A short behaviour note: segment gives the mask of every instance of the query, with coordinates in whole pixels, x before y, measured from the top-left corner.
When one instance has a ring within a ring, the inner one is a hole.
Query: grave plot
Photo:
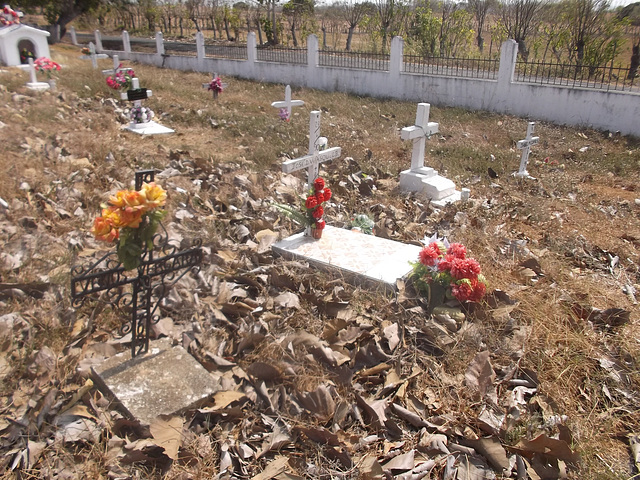
[[[142,135],[153,135],[174,133],[175,131],[152,120],[155,115],[151,109],[142,105],[142,101],[152,96],[152,91],[144,88],[140,88],[138,77],[132,78],[132,88],[125,93],[121,93],[121,99],[133,102],[133,105],[130,110],[130,115],[131,121],[124,129]]]
[[[290,237],[273,245],[273,252],[284,257],[307,261],[317,267],[330,271],[356,284],[381,287],[393,291],[397,280],[407,277],[411,270],[410,261],[415,261],[420,250],[418,246],[404,244],[369,235],[365,235],[343,229],[326,226],[320,239],[315,239],[306,231]],[[319,151],[319,146],[327,143],[326,139],[320,136],[320,112],[312,111],[310,115],[309,146],[309,153],[303,157],[283,162],[282,171],[288,173],[307,168],[307,185],[311,186],[318,177],[319,166],[322,162],[329,161],[340,156],[341,151],[340,147],[333,147]]]

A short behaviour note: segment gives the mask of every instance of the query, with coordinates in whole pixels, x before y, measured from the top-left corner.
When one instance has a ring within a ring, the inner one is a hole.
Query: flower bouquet
[[[29,62],[29,58],[33,58],[35,62],[35,57],[34,53],[30,51],[25,48],[23,48],[20,53],[20,60],[22,64],[28,64]]]
[[[290,117],[289,112],[287,108],[280,108],[279,111],[279,116],[281,120],[288,122],[290,121]]]
[[[153,111],[149,108],[141,106],[133,106],[130,111],[130,116],[132,124],[145,124],[152,121],[152,120],[155,115]]]
[[[276,207],[297,222],[309,229],[311,236],[316,239],[320,239],[327,222],[323,219],[324,213],[324,208],[322,204],[332,198],[332,192],[327,186],[326,188],[324,179],[317,177],[304,203],[302,211],[296,209],[287,205],[276,204]]]
[[[135,78],[135,73],[133,69],[127,69],[119,70],[122,65],[121,63],[116,71],[113,75],[106,77],[106,82],[109,87],[115,90],[119,90],[121,89],[126,90],[132,87],[132,79]]]
[[[218,76],[211,80],[207,89],[208,91],[212,91],[215,98],[217,98],[218,94],[222,92],[223,90],[223,85],[220,77]]]
[[[61,66],[57,63],[46,57],[40,57],[34,61],[34,66],[38,72],[46,73],[47,78],[51,79],[54,73],[60,70]]]
[[[426,246],[419,252],[419,262],[413,263],[413,272],[411,277],[418,293],[426,296],[430,309],[448,300],[454,298],[461,302],[469,301],[477,302],[486,294],[486,280],[482,274],[479,263],[475,259],[466,257],[466,247],[459,243],[449,243],[446,239],[440,240],[435,236],[425,242]]]
[[[82,55],[88,56],[91,55],[91,51],[89,47],[83,47],[81,50]]]
[[[20,23],[20,14],[7,5],[6,4],[0,12],[0,26],[8,26]]]
[[[152,182],[144,183],[140,191],[130,190],[122,190],[117,192],[115,196],[109,198],[109,205],[103,205],[102,215],[96,218],[91,231],[97,240],[113,243],[117,241],[117,255],[125,270],[130,270],[138,267],[141,263],[143,253],[153,249],[153,237],[162,219],[166,214],[165,210],[161,209],[166,203],[166,190]]]
[[[351,230],[364,233],[370,235],[374,235],[374,230],[375,224],[373,220],[369,216],[365,214],[358,214],[352,218],[349,226]]]

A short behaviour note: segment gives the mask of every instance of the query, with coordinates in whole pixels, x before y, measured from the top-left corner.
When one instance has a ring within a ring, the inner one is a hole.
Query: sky
[[[612,8],[617,8],[615,7],[623,6],[627,5],[631,3],[634,3],[638,0],[612,0],[611,4]]]

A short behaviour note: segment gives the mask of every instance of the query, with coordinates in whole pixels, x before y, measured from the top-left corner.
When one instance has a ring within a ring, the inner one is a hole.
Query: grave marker
[[[91,60],[92,66],[94,69],[98,69],[98,65],[97,60],[99,59],[108,58],[108,55],[104,54],[100,54],[96,53],[95,45],[91,41],[89,44],[90,55],[81,55],[79,58],[87,60],[85,59]]]
[[[341,147],[336,147],[326,148],[327,141],[325,137],[320,137],[320,111],[311,111],[310,116],[309,145],[308,154],[302,157],[284,162],[281,169],[285,173],[291,173],[307,167],[308,176],[307,180],[308,186],[312,186],[314,181],[318,176],[320,163],[332,160],[341,156]]]
[[[216,79],[219,79],[219,77],[215,71],[212,75],[212,79],[210,82],[206,83],[202,83],[202,88],[206,88],[211,90],[213,95],[214,100],[217,99],[219,93],[226,88],[227,88],[228,84],[220,81],[220,86],[221,90],[219,91],[214,88],[209,89],[211,85]]]
[[[142,106],[142,101],[152,96],[152,91],[145,88],[140,88],[138,77],[132,78],[132,88],[126,92],[121,93],[121,99],[134,102],[131,111],[131,122],[124,128],[130,131],[143,135],[149,135],[170,133],[174,133],[174,130],[159,124],[152,120],[154,114],[151,109]]]
[[[195,241],[195,246],[186,250],[180,250],[174,245],[170,244],[166,232],[154,235],[154,250],[143,249],[141,265],[135,271],[126,271],[118,260],[116,251],[109,252],[88,267],[77,266],[72,269],[71,290],[72,303],[75,308],[80,307],[90,295],[103,292],[107,303],[117,308],[131,308],[131,319],[129,325],[125,324],[123,328],[123,334],[131,333],[131,357],[148,351],[151,325],[159,320],[157,312],[160,301],[171,287],[189,271],[199,268],[203,256],[200,239]],[[154,170],[136,171],[135,178],[135,189],[140,190],[144,182],[148,183],[154,181]]]
[[[51,88],[49,82],[39,82],[37,79],[35,66],[33,58],[28,58],[28,68],[30,77],[30,81],[26,83],[27,88],[37,91],[43,91],[47,90]]]
[[[113,58],[113,68],[111,69],[102,70],[102,74],[107,75],[113,75],[121,71],[130,70],[130,68],[128,67],[123,67],[119,60],[119,59],[118,55],[113,55],[112,60]]]
[[[281,112],[286,111],[286,118],[282,118],[288,122],[291,119],[292,107],[304,105],[304,101],[291,99],[291,88],[288,84],[285,89],[285,101],[280,101],[272,102],[271,106],[280,109]]]
[[[517,149],[522,150],[520,166],[518,172],[514,173],[514,176],[525,178],[534,179],[529,174],[527,170],[527,165],[531,147],[539,143],[539,136],[534,137],[533,135],[535,126],[535,122],[529,122],[528,124],[526,138],[517,142]]]
[[[425,194],[430,199],[432,203],[439,206],[460,200],[460,192],[455,189],[455,184],[450,180],[440,175],[432,168],[424,166],[424,157],[426,140],[438,132],[439,124],[434,122],[429,122],[430,103],[419,103],[417,109],[415,125],[403,128],[401,132],[401,139],[413,141],[411,169],[401,172],[399,186],[401,190]]]

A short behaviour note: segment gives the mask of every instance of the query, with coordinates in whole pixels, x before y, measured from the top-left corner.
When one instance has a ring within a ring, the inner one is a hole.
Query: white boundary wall
[[[319,66],[318,38],[310,34],[307,43],[307,65],[257,61],[257,48],[255,34],[249,33],[247,45],[248,60],[238,60],[204,57],[204,36],[199,32],[196,37],[197,56],[165,55],[162,32],[156,34],[156,53],[131,52],[128,32],[122,32],[124,51],[103,50],[100,32],[95,30],[96,50],[101,53],[116,54],[121,58],[165,68],[219,74],[264,82],[289,84],[329,91],[337,91],[382,98],[393,98],[415,102],[425,102],[438,106],[449,106],[517,115],[534,120],[543,120],[559,124],[590,127],[640,137],[640,94],[634,93],[513,82],[517,52],[517,42],[508,39],[502,46],[497,80],[488,80],[407,73],[402,72],[403,40],[398,36],[392,40],[389,65],[389,71],[380,71]]]

